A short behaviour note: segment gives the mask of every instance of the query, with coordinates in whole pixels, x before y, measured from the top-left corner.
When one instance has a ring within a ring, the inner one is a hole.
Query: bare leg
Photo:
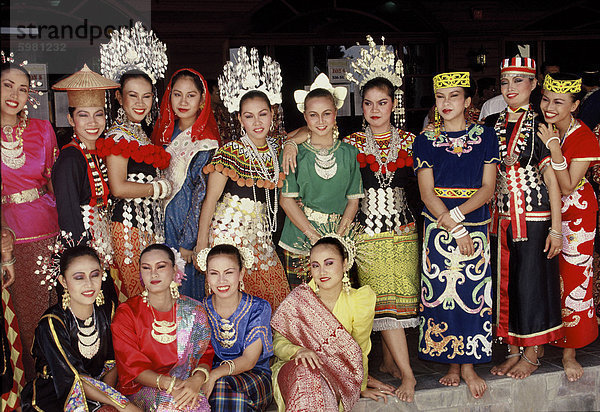
[[[381,343],[383,356],[383,360],[380,366],[379,371],[383,373],[389,374],[398,379],[402,379],[402,375],[400,370],[394,361],[393,357],[387,344],[385,338],[383,338],[383,332],[382,335],[382,339]]]
[[[564,348],[563,353],[563,357],[562,361],[564,369],[566,375],[568,380],[572,382],[579,380],[582,376],[584,372],[583,367],[577,362],[576,357],[576,350],[573,348]]]
[[[484,379],[483,379],[476,373],[474,369],[473,364],[462,364],[460,368],[460,374],[462,378],[466,383],[473,397],[477,399],[481,398],[487,389],[487,385]]]
[[[398,329],[384,330],[382,333],[383,340],[389,351],[395,365],[400,371],[402,382],[395,392],[396,396],[403,401],[408,402],[412,402],[414,399],[416,381],[410,363],[405,332],[403,328]]]
[[[519,351],[519,347],[512,345],[508,345],[509,352],[507,356],[505,361],[499,365],[492,367],[491,371],[492,374],[502,376],[506,374],[519,360],[520,355]]]
[[[539,362],[536,347],[532,346],[533,347],[526,347],[519,361],[507,372],[507,376],[513,377],[515,379],[523,379],[531,375],[539,366]]]
[[[459,364],[450,364],[449,370],[446,375],[442,377],[439,381],[442,384],[446,386],[459,386],[461,369]]]

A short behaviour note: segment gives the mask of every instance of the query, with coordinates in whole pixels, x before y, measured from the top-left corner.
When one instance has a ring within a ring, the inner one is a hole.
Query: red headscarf
[[[216,122],[211,107],[210,93],[205,80],[201,74],[194,70],[189,68],[184,68],[177,71],[172,75],[162,100],[160,110],[159,117],[152,133],[152,143],[159,145],[170,144],[174,128],[177,118],[173,110],[171,103],[171,94],[173,79],[178,73],[185,70],[193,73],[199,77],[202,82],[204,89],[204,106],[193,125],[191,131],[191,137],[192,141],[204,139],[209,139],[216,140],[220,144],[221,140]]]

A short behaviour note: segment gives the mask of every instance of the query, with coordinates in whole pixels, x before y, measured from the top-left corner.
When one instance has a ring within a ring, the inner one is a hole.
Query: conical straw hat
[[[121,86],[117,83],[106,78],[101,75],[90,70],[86,63],[83,68],[70,76],[57,82],[52,88],[55,90],[75,91],[76,90],[98,90],[113,89]]]

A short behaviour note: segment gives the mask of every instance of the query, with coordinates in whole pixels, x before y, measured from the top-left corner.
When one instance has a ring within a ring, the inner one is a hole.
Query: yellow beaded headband
[[[470,87],[470,76],[469,72],[449,72],[447,73],[442,73],[437,75],[433,78],[433,82],[434,92],[441,88],[458,87]]]
[[[557,80],[553,78],[550,74],[547,74],[544,80],[543,89],[557,93],[578,93],[581,91],[582,83],[582,79],[580,78],[573,80]]]

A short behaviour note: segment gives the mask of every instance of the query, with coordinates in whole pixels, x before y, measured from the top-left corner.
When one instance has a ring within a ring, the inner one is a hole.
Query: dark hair
[[[260,99],[261,99],[267,104],[270,109],[271,105],[267,95],[264,92],[256,90],[252,90],[244,94],[240,100],[239,111],[241,114],[243,104],[248,100],[255,99],[255,98]]]
[[[361,97],[364,99],[366,92],[374,88],[377,88],[385,91],[392,100],[396,97],[394,96],[395,88],[391,82],[391,81],[385,78],[381,77],[376,77],[364,83],[366,84],[361,88]]]
[[[23,67],[18,64],[14,63],[6,62],[1,64],[0,74],[6,72],[4,71],[13,70],[18,70],[20,71],[27,76],[28,86],[29,87],[31,81],[31,77],[28,71]]]
[[[554,61],[544,61],[541,67],[540,74],[544,75],[548,67],[554,66],[559,68],[560,70],[560,65],[558,62]]]
[[[323,245],[334,246],[337,250],[342,259],[347,259],[348,255],[346,250],[342,243],[337,239],[332,237],[326,237],[328,236],[320,238],[311,248],[311,252],[316,246]]]
[[[205,79],[206,81],[208,90],[211,95],[212,93],[214,88],[219,86],[217,80],[213,79]]]
[[[564,73],[560,72],[558,73],[550,73],[548,74],[552,79],[560,81],[569,80],[577,80],[581,78],[580,76],[570,73]],[[582,88],[580,92],[576,93],[570,93],[573,102],[578,101],[582,101],[585,95],[586,95],[586,91]]]
[[[477,80],[477,84],[479,97],[483,97],[483,91],[492,87],[495,87],[496,83],[496,79],[491,77],[484,77]]]
[[[200,77],[196,74],[188,70],[185,69],[180,71],[171,79],[171,87],[173,87],[178,80],[184,77],[188,77],[192,79],[197,89],[200,93],[204,93],[204,86]]]
[[[67,270],[74,260],[80,257],[87,256],[94,258],[98,263],[100,267],[102,266],[99,257],[94,249],[86,245],[78,245],[65,250],[60,258],[60,273],[64,276]]]
[[[238,248],[232,245],[226,244],[220,244],[212,247],[207,256],[207,265],[209,260],[213,257],[220,255],[227,255],[233,257],[237,262],[241,271],[242,265],[242,258]]]
[[[144,254],[153,251],[161,251],[165,252],[168,256],[169,260],[171,261],[174,266],[175,264],[175,255],[173,251],[167,246],[163,244],[158,243],[147,246],[142,252],[141,252],[139,260],[141,263],[141,259]]]
[[[305,108],[307,103],[310,99],[315,98],[322,97],[330,99],[335,109],[336,108],[335,101],[335,100],[332,94],[332,93],[325,89],[319,88],[318,88],[309,92],[306,96],[304,100]]]
[[[140,70],[131,70],[126,72],[121,76],[121,77],[119,82],[120,86],[119,90],[122,92],[124,86],[127,81],[131,79],[143,79],[147,81],[152,87],[153,85],[151,78],[144,72]]]

